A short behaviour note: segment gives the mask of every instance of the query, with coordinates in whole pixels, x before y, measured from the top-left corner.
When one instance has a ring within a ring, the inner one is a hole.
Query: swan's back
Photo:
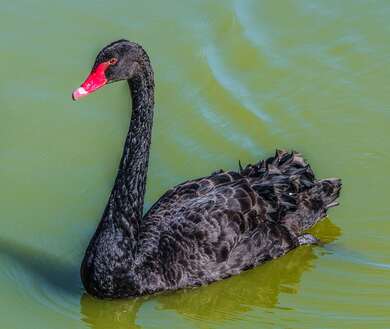
[[[175,187],[164,194],[148,212],[141,223],[139,249],[142,254],[140,266],[136,271],[145,273],[140,286],[145,290],[141,293],[200,285],[233,275],[252,267],[269,259],[277,258],[305,241],[299,237],[309,228],[326,215],[326,210],[330,207],[336,205],[335,201],[338,197],[341,184],[339,179],[316,180],[310,167],[298,153],[288,153],[284,151],[277,151],[275,156],[236,172],[219,171],[207,177],[186,182]]]

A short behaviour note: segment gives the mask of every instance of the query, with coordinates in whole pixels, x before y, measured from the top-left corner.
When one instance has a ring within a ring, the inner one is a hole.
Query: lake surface
[[[40,1],[14,0],[0,4],[0,200],[1,205],[0,254],[0,327],[9,329],[24,328],[171,328],[390,328],[390,176],[388,172],[390,165],[390,1],[178,1]],[[129,122],[129,97],[126,82],[111,85],[76,103],[71,101],[71,93],[88,75],[98,50],[109,42],[123,37],[142,43],[149,53],[154,65],[156,80],[156,109],[146,200],[147,208],[168,188],[187,179],[206,175],[219,168],[237,169],[239,159],[244,165],[273,154],[275,148],[295,149],[302,152],[320,178],[340,176],[344,183],[340,206],[330,211],[329,218],[314,228],[315,234],[327,243],[320,247],[301,247],[281,258],[227,280],[197,289],[131,300],[101,301],[85,295],[78,274],[81,258],[103,210],[114,180]]]

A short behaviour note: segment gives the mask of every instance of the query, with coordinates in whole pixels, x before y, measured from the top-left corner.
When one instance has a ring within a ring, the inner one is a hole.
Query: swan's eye
[[[116,64],[118,61],[116,58],[112,58],[109,60],[109,64],[112,65]]]

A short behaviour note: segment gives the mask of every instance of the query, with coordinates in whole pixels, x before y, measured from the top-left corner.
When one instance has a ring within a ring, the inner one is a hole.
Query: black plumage
[[[108,82],[127,79],[132,97],[132,116],[117,177],[107,205],[97,229],[86,251],[81,268],[81,277],[87,292],[98,297],[107,298],[134,296],[207,284],[239,273],[271,259],[279,257],[302,244],[316,243],[316,238],[303,232],[326,216],[327,209],[336,205],[341,185],[340,179],[316,180],[310,167],[299,153],[280,151],[266,160],[242,168],[237,172],[220,170],[206,177],[185,182],[169,190],[142,216],[153,117],[154,95],[153,71],[147,54],[140,45],[124,40],[120,40],[105,47],[98,55],[94,67],[112,58],[116,59],[105,73]]]

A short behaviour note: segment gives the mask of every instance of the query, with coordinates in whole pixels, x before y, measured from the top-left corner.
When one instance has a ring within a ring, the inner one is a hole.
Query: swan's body
[[[326,210],[336,204],[341,184],[339,179],[316,180],[310,168],[298,153],[277,152],[275,156],[235,172],[219,171],[207,177],[185,182],[166,192],[146,214],[142,217],[153,113],[153,72],[147,55],[139,45],[121,39],[105,48],[98,55],[92,74],[74,94],[76,99],[100,87],[93,82],[105,80],[103,84],[113,81],[127,79],[132,93],[133,113],[117,178],[102,219],[88,247],[81,268],[81,277],[86,290],[94,296],[110,298],[132,296],[201,285],[225,278],[282,255],[302,244],[315,243],[317,239],[303,232],[326,215]]]

